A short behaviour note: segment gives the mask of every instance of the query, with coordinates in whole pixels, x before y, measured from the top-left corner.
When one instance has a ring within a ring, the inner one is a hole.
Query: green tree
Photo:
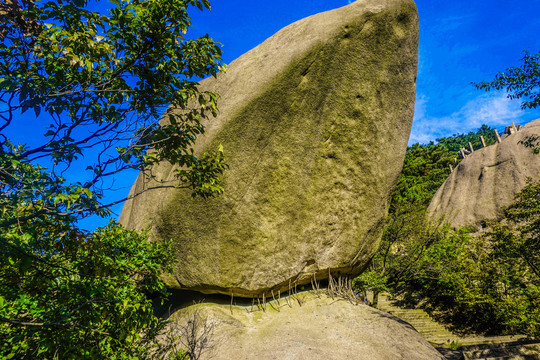
[[[194,140],[205,131],[201,120],[216,113],[217,94],[198,91],[197,78],[214,75],[223,67],[219,45],[207,36],[190,40],[184,37],[190,25],[188,7],[209,8],[208,0],[112,0],[113,6],[107,15],[89,11],[84,0],[55,2],[5,1],[0,3],[0,191],[0,357],[8,359],[68,358],[150,358],[152,341],[163,325],[153,314],[150,297],[165,294],[158,274],[171,268],[172,252],[168,244],[147,243],[146,235],[127,230],[114,222],[91,233],[80,230],[77,221],[88,216],[110,216],[109,206],[119,201],[103,202],[111,178],[127,169],[147,171],[157,162],[167,161],[176,166],[179,186],[192,188],[194,196],[211,197],[223,192],[218,179],[226,168],[221,147],[197,158],[192,151]],[[8,129],[48,123],[42,143],[31,146],[13,141],[7,134]],[[83,162],[87,172],[79,172],[73,182],[63,174]],[[32,111],[37,120],[23,124],[21,114]]]
[[[533,182],[530,178],[528,183],[521,192],[516,195],[516,202],[505,210],[505,216],[502,221],[491,223],[491,230],[484,236],[489,240],[491,250],[490,259],[496,266],[500,275],[498,276],[499,288],[504,287],[504,324],[510,327],[534,336],[540,336],[540,181]]]
[[[493,130],[494,128],[484,124],[474,132],[472,131],[466,134],[455,134],[449,137],[445,137],[437,139],[437,143],[452,152],[457,153],[462,148],[468,148],[468,145],[470,142],[474,149],[478,149],[482,147],[481,138],[482,135],[487,146],[494,144],[496,140]]]
[[[415,144],[407,148],[403,168],[394,191],[392,202],[392,209],[401,204],[419,204],[427,206],[432,197],[438,189],[450,174],[450,165],[454,166],[457,153],[449,150],[442,145],[430,143],[426,145]]]
[[[532,109],[537,108],[540,104],[540,52],[536,54],[531,54],[526,49],[523,53],[523,57],[520,61],[522,62],[521,66],[508,68],[503,72],[496,75],[494,81],[476,83],[475,86],[479,89],[487,91],[505,89],[510,99],[522,99],[521,109]]]
[[[379,292],[395,289],[397,284],[401,282],[412,262],[416,261],[425,248],[432,242],[436,232],[435,228],[429,227],[425,217],[425,210],[435,192],[450,174],[449,165],[453,165],[456,153],[450,151],[442,145],[430,143],[426,145],[415,144],[407,148],[403,168],[394,191],[379,250],[371,261],[369,268],[354,281],[355,287],[362,292],[369,288],[373,293],[373,306],[377,305]]]
[[[532,55],[525,49],[523,58],[521,59],[522,65],[517,67],[510,67],[503,72],[496,75],[494,80],[490,82],[481,82],[474,85],[479,89],[487,91],[505,89],[510,99],[522,99],[521,107],[523,110],[528,109],[534,109],[540,106],[540,52]],[[522,144],[531,149],[533,153],[540,154],[540,136],[532,135],[522,140]]]
[[[487,312],[485,317],[470,317],[478,303],[493,304],[482,295],[460,279],[471,277],[471,273],[482,274],[471,260],[475,252],[469,252],[471,240],[466,229],[455,230],[442,223],[433,223],[426,218],[426,210],[433,196],[450,174],[450,165],[455,166],[461,159],[457,158],[457,151],[471,142],[480,146],[480,136],[484,136],[486,144],[494,143],[493,129],[484,125],[476,131],[438,139],[438,144],[415,144],[407,148],[403,169],[394,192],[380,247],[367,270],[354,283],[359,290],[370,289],[373,293],[373,303],[377,304],[377,296],[380,291],[389,291],[395,294],[400,294],[415,304],[419,299],[424,299],[424,304],[433,310],[445,315],[440,317],[455,324],[461,329],[488,329],[490,317],[494,312]],[[504,327],[499,321],[491,329],[500,329]],[[470,307],[466,307],[459,299],[466,299]],[[476,297],[466,297],[471,293],[475,293]],[[440,309],[453,309],[445,313]],[[484,299],[477,303],[475,299]]]
[[[516,202],[505,210],[505,215],[502,220],[490,223],[487,231],[480,235],[469,234],[466,229],[450,230],[442,237],[426,250],[419,260],[412,264],[410,276],[406,277],[400,290],[409,293],[415,293],[424,300],[424,306],[441,319],[460,331],[499,334],[525,334],[531,337],[538,337],[540,333],[540,258],[539,254],[540,246],[539,230],[540,214],[540,182],[530,182],[516,197]]]

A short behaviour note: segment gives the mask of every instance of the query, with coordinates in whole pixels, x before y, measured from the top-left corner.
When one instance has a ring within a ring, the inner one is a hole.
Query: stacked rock
[[[196,141],[195,153],[199,154],[222,145],[230,168],[224,176],[224,195],[208,200],[192,198],[189,190],[159,188],[160,182],[175,183],[175,169],[169,164],[161,164],[151,169],[155,179],[140,174],[121,213],[120,222],[130,229],[151,226],[152,239],[175,239],[177,267],[167,279],[168,287],[249,297],[286,291],[292,284],[299,285],[326,278],[329,274],[354,276],[364,269],[378,247],[391,192],[401,171],[414,111],[418,37],[417,11],[413,0],[361,0],[341,8],[306,18],[286,27],[230,64],[227,71],[200,82],[200,89],[220,94],[218,117],[206,121],[206,134]]]

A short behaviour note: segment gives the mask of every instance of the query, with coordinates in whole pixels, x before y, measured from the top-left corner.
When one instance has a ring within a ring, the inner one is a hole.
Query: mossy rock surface
[[[231,63],[227,72],[201,82],[201,89],[217,92],[221,97],[218,117],[207,122],[207,134],[199,139],[195,149],[198,153],[216,148],[222,143],[230,169],[224,177],[225,195],[210,200],[192,199],[189,191],[165,189],[148,190],[154,183],[140,175],[130,193],[137,196],[125,204],[120,221],[129,228],[142,228],[151,225],[153,239],[171,238],[175,240],[178,261],[176,270],[166,281],[172,287],[250,297],[288,289],[291,284],[309,283],[311,278],[323,279],[330,273],[356,275],[364,268],[378,246],[391,192],[401,170],[413,116],[417,62],[418,28],[417,10],[413,0],[360,0],[342,8],[308,17],[283,29],[257,47]],[[152,170],[159,180],[174,181],[171,165],[162,164]]]
[[[329,359],[387,360],[392,359],[423,360],[443,359],[442,355],[409,324],[394,316],[363,304],[354,304],[343,299],[329,297],[323,294],[317,296],[312,293],[300,293],[295,296],[265,304],[265,311],[256,308],[202,303],[181,309],[172,314],[169,325],[175,334],[181,336],[182,332],[177,330],[186,326],[187,321],[193,320],[200,335],[205,327],[214,331],[207,331],[209,341],[200,359],[228,360],[249,360],[294,359],[298,360]]]

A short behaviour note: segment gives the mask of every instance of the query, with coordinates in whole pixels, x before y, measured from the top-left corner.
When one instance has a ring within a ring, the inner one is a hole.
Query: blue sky
[[[517,66],[525,48],[535,53],[540,51],[540,16],[540,0],[527,0],[527,6],[505,0],[478,0],[470,1],[416,0],[420,22],[419,67],[418,72],[416,109],[409,143],[426,143],[440,137],[474,130],[485,124],[499,128],[514,122],[520,125],[540,117],[540,111],[521,111],[519,101],[507,99],[505,92],[484,92],[478,90],[470,83],[493,79],[495,74],[511,66]],[[285,26],[310,15],[347,5],[349,0],[289,0],[259,1],[237,0],[213,0],[211,11],[191,11],[193,25],[190,36],[209,35],[223,44],[224,60],[229,63],[262,42]],[[135,177],[134,172],[118,180],[119,190],[114,198],[128,191]],[[96,221],[86,221],[88,228],[95,226]],[[113,210],[119,214],[122,206],[117,206]]]
[[[540,16],[540,0],[529,0],[525,2],[513,2],[505,0],[446,1],[438,0],[417,0],[420,23],[419,68],[418,73],[416,111],[409,143],[425,143],[440,137],[474,130],[484,124],[499,128],[513,121],[522,124],[540,117],[540,111],[521,111],[519,102],[508,100],[503,92],[487,93],[475,89],[471,82],[493,79],[495,74],[509,67],[518,65],[524,49],[528,49],[532,52],[540,52]],[[212,11],[193,12],[194,33],[199,34],[207,33],[223,44],[224,59],[228,63],[260,43],[283,27],[306,16],[346,5],[352,1],[345,0],[276,0],[272,1],[218,0],[212,2]]]
[[[507,99],[503,92],[486,93],[475,89],[471,82],[493,79],[494,75],[510,66],[517,66],[525,48],[534,53],[540,51],[540,39],[538,35],[540,27],[540,0],[528,0],[524,2],[511,2],[507,0],[444,1],[440,0],[417,0],[420,22],[419,68],[418,72],[416,110],[409,144],[417,142],[425,143],[440,137],[474,130],[484,124],[500,128],[512,122],[522,124],[540,117],[540,111],[521,111],[519,101]],[[349,0],[284,0],[262,1],[232,0],[212,0],[212,10],[202,12],[192,8],[193,28],[190,37],[208,34],[223,44],[224,60],[228,63],[259,44],[286,25],[310,15],[347,5]],[[136,177],[136,172],[129,172],[116,179],[115,186],[118,190],[110,194],[106,200],[112,201],[125,197]],[[7,134],[26,142],[40,141],[34,137],[40,126],[39,121],[31,127],[14,129],[16,134]],[[89,230],[106,223],[105,219],[86,219],[81,225]],[[112,210],[118,215],[122,209],[120,204]],[[105,8],[106,2],[102,0],[97,5]]]

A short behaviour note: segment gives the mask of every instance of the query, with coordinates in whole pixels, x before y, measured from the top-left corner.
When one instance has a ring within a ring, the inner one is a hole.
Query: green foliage
[[[469,235],[465,229],[450,231],[427,249],[423,256],[413,263],[411,272],[396,289],[405,293],[416,293],[425,299],[425,306],[445,321],[450,322],[457,330],[494,333],[521,333],[534,337],[540,335],[540,275],[538,268],[540,264],[538,230],[540,215],[540,183],[530,183],[516,197],[516,203],[506,210],[506,216],[502,221],[491,223],[489,230],[482,235]]]
[[[531,274],[535,275],[537,280],[540,280],[540,181],[534,182],[529,179],[527,184],[521,192],[516,195],[516,202],[505,211],[505,218],[509,220],[513,225],[513,236],[509,242],[500,243],[500,246],[503,246],[502,251],[511,255],[512,257],[521,259],[525,264]]]
[[[407,148],[402,172],[397,183],[392,202],[393,207],[407,203],[428,204],[432,197],[440,186],[450,174],[450,170],[449,165],[454,165],[454,158],[456,158],[456,152],[452,152],[443,146],[431,144],[425,145],[415,144]]]
[[[416,277],[417,266],[428,250],[447,236],[450,230],[448,227],[435,226],[429,223],[425,215],[425,206],[417,203],[399,203],[389,215],[384,230],[380,247],[370,264],[369,269],[353,282],[358,290],[371,289],[374,294],[374,303],[378,302],[375,295],[382,291],[402,292],[402,290],[407,288]]]
[[[198,91],[196,78],[215,74],[223,67],[219,45],[207,36],[192,40],[183,38],[191,23],[187,11],[189,7],[209,8],[208,0],[112,0],[113,6],[108,15],[88,11],[85,0],[69,2],[59,0],[47,2],[7,1],[0,3],[0,155],[0,357],[8,359],[150,359],[154,350],[153,341],[165,324],[153,314],[151,297],[163,297],[166,291],[158,275],[170,270],[173,256],[169,243],[149,243],[146,235],[125,229],[115,222],[89,233],[79,228],[76,221],[91,215],[108,217],[112,203],[103,203],[103,196],[113,177],[127,169],[146,171],[153,165],[163,161],[176,165],[179,186],[193,189],[194,196],[210,197],[222,193],[220,178],[226,166],[222,147],[197,157],[192,149],[196,137],[205,132],[201,120],[217,113],[217,94]],[[32,147],[7,138],[7,131],[14,127],[35,126],[34,121],[24,124],[21,115],[30,111],[47,126],[42,142]],[[73,164],[88,166],[86,173],[78,172],[76,181],[70,181],[63,175]]]
[[[472,131],[467,134],[455,134],[450,137],[446,137],[437,139],[438,144],[453,152],[458,152],[462,148],[468,148],[469,141],[472,144],[474,149],[478,149],[482,147],[482,145],[480,137],[483,136],[484,139],[487,146],[494,144],[496,140],[493,130],[495,129],[484,124],[475,132]]]
[[[377,292],[387,291],[402,295],[404,300],[416,304],[421,300],[424,307],[436,317],[449,324],[457,331],[498,334],[505,333],[522,333],[533,337],[539,335],[540,311],[539,272],[540,264],[540,183],[530,183],[516,198],[516,203],[507,209],[505,220],[490,225],[490,231],[481,236],[470,234],[470,229],[453,229],[447,225],[432,223],[426,217],[426,209],[433,195],[450,173],[448,165],[453,164],[456,151],[470,143],[480,144],[479,138],[481,134],[488,144],[494,142],[492,129],[484,125],[477,132],[438,139],[438,144],[414,145],[408,148],[403,169],[394,194],[379,250],[373,258],[368,270],[355,280],[355,287],[360,290],[372,289],[375,303]]]
[[[164,325],[153,313],[153,305],[147,294],[164,293],[165,289],[158,277],[161,272],[169,270],[172,262],[172,252],[168,244],[148,243],[146,235],[124,229],[119,225],[111,221],[107,227],[98,229],[90,234],[75,231],[64,217],[53,223],[48,219],[44,218],[2,234],[1,243],[0,276],[2,283],[0,290],[0,337],[0,357],[5,359],[14,358],[108,359],[112,358],[131,359],[148,357],[152,345],[151,341]]]
[[[492,262],[496,265],[499,281],[504,285],[505,293],[508,297],[505,302],[505,309],[511,315],[504,319],[506,324],[515,328],[522,329],[535,336],[540,336],[540,181],[533,182],[529,180],[528,184],[516,197],[516,202],[505,210],[505,218],[501,221],[491,224],[491,231],[485,235],[491,246],[492,250],[490,254]]]
[[[78,185],[64,185],[64,179],[16,156],[26,148],[20,146],[14,147],[8,143],[12,151],[0,154],[1,219],[0,248],[0,358],[74,358],[131,358],[144,356],[151,339],[163,324],[153,315],[152,305],[146,294],[164,293],[164,287],[157,275],[169,269],[172,259],[169,244],[146,243],[147,235],[126,230],[113,221],[105,228],[88,233],[76,228],[75,216],[59,213],[59,209],[75,213],[88,211],[97,205],[91,191]],[[32,221],[27,220],[30,214]]]
[[[364,271],[360,276],[356,277],[353,281],[353,286],[355,289],[370,290],[377,293],[384,291],[388,291],[387,285],[387,278],[382,272],[370,271]]]
[[[490,82],[482,82],[475,84],[476,88],[488,91],[505,89],[508,93],[509,99],[522,99],[521,109],[532,109],[537,108],[540,104],[540,53],[532,54],[525,50],[521,59],[522,65],[518,67],[510,67],[503,72],[496,75],[494,80]]]
[[[540,320],[538,276],[533,269],[538,259],[537,242],[521,241],[522,237],[516,237],[516,229],[507,225],[493,224],[492,231],[482,236],[474,236],[466,229],[453,229],[446,225],[435,226],[427,221],[423,210],[416,208],[390,214],[391,223],[386,227],[381,248],[373,260],[369,272],[362,275],[366,280],[386,278],[386,288],[412,304],[416,304],[422,299],[422,306],[435,317],[448,324],[456,331],[495,334],[526,334],[533,337],[538,335],[538,325]],[[357,283],[364,287],[370,288],[375,292],[384,290],[384,286],[377,284],[378,288],[364,280]]]
[[[450,165],[455,166],[460,160],[457,155],[459,150],[463,147],[467,147],[470,141],[476,149],[482,147],[480,137],[483,136],[487,146],[496,142],[492,127],[483,124],[476,132],[470,132],[467,134],[457,134],[450,137],[446,137],[437,139],[437,144],[414,144],[407,148],[402,172],[395,189],[392,200],[391,211],[400,205],[413,204],[427,206],[435,193],[450,174]]]
[[[85,185],[88,189],[102,180],[127,168],[143,170],[158,162],[166,160],[182,169],[178,175],[197,182],[200,168],[222,163],[221,151],[198,158],[193,155],[191,148],[197,136],[205,132],[200,120],[217,112],[217,95],[208,92],[200,93],[193,78],[216,74],[222,67],[220,46],[207,36],[193,40],[185,40],[184,35],[190,25],[187,9],[188,5],[195,5],[202,9],[208,3],[197,0],[128,0],[116,2],[108,16],[92,12],[82,7],[86,1],[76,3],[48,2],[20,10],[25,18],[40,25],[33,33],[22,33],[18,23],[4,18],[6,24],[0,48],[0,99],[6,109],[0,112],[0,131],[13,124],[19,114],[33,109],[36,116],[47,115],[50,120],[44,143],[40,146],[20,152],[18,158],[31,160],[51,157],[54,163],[68,166],[90,148],[99,148],[101,152],[96,161],[87,166],[92,173]],[[193,188],[198,195],[206,194],[203,184],[195,183]],[[161,125],[159,121],[165,107],[169,106],[163,120]],[[219,179],[214,177],[214,187],[219,191]],[[183,111],[172,111],[173,107]],[[5,138],[0,145],[5,145]]]

